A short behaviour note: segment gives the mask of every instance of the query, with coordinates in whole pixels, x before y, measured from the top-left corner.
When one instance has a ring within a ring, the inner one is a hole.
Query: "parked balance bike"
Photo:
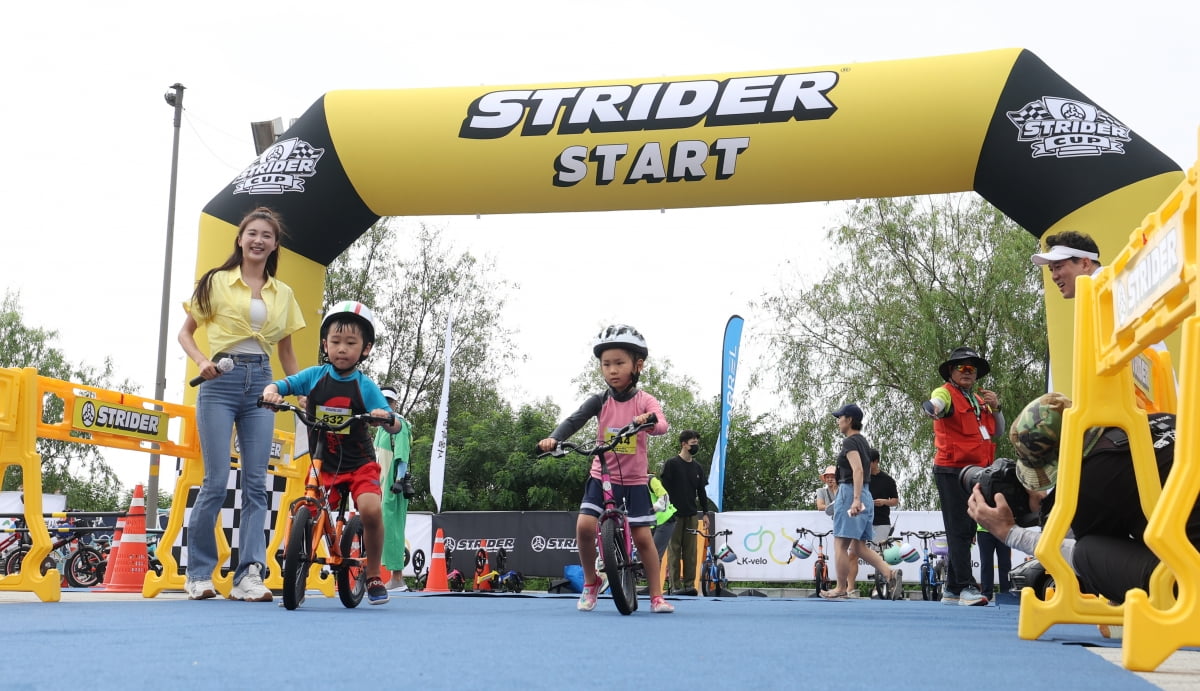
[[[689,532],[704,538],[706,543],[705,556],[700,578],[701,592],[702,596],[737,597],[728,588],[729,583],[725,571],[725,564],[735,562],[738,556],[728,544],[728,537],[733,534],[731,530],[725,530],[710,534],[698,529],[689,529]],[[724,543],[719,549],[715,549],[715,537],[724,537]]]
[[[804,541],[804,536],[809,535],[817,539],[816,556],[813,567],[814,593],[809,597],[821,597],[821,592],[834,589],[834,584],[829,577],[828,562],[823,543],[824,538],[832,534],[832,530],[819,533],[805,528],[795,529],[799,537],[793,542],[787,563],[791,563],[795,559],[806,559],[811,556],[814,550],[811,543]]]
[[[916,531],[901,533],[906,537],[914,537],[922,541],[922,563],[920,571],[920,584],[923,601],[940,600],[947,573],[947,567],[946,558],[948,554],[948,546],[945,539],[945,531]]]

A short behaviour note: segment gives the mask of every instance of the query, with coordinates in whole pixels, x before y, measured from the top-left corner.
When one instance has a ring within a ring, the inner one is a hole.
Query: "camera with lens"
[[[1039,514],[1030,510],[1029,495],[1018,479],[1016,473],[1017,465],[1014,460],[1006,458],[998,458],[988,467],[970,466],[963,468],[960,472],[959,477],[962,488],[969,495],[976,484],[980,485],[980,491],[989,506],[996,507],[994,495],[998,493],[1003,495],[1012,511],[1016,524],[1023,527],[1036,526],[1039,522]]]
[[[402,494],[405,499],[412,499],[416,494],[412,481],[411,474],[406,472],[401,478],[395,480],[390,490],[393,494]]]

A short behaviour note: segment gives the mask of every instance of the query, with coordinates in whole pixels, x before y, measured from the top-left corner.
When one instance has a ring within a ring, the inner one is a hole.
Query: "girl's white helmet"
[[[607,327],[601,331],[593,341],[593,352],[598,359],[603,351],[615,347],[619,347],[635,353],[639,357],[643,359],[648,358],[648,349],[645,339],[634,327],[622,324],[614,324]]]

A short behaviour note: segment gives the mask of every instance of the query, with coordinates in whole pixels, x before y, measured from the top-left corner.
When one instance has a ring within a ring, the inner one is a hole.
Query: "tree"
[[[428,470],[445,362],[445,331],[448,318],[453,315],[447,455],[442,502],[442,510],[512,510],[545,508],[554,503],[554,490],[534,487],[530,451],[539,437],[530,437],[534,428],[541,435],[554,424],[545,406],[528,406],[515,410],[499,395],[497,384],[514,356],[511,335],[500,320],[509,283],[491,278],[495,264],[443,245],[439,230],[422,225],[407,230],[392,219],[381,219],[327,269],[325,308],[341,300],[359,300],[373,309],[376,322],[376,345],[363,369],[376,383],[396,386],[401,399],[399,411],[413,424],[412,467],[418,497],[409,505],[412,510],[436,509],[429,492]]]
[[[445,331],[448,317],[453,314],[452,361],[454,382],[497,383],[514,351],[511,333],[502,326],[501,318],[509,283],[491,278],[495,264],[443,245],[440,232],[421,223],[413,232],[399,233],[392,218],[376,223],[329,267],[326,280],[325,308],[341,300],[357,300],[371,307],[376,317],[376,345],[364,369],[377,383],[395,385],[401,397],[400,413],[410,418],[415,411],[435,406],[440,393],[445,353]]]
[[[844,223],[826,233],[835,260],[824,278],[809,286],[788,286],[764,300],[763,306],[777,325],[769,340],[778,357],[779,388],[798,410],[798,432],[812,447],[826,449],[822,461],[807,473],[832,460],[840,442],[829,413],[848,400],[858,402],[867,413],[864,433],[887,459],[900,486],[903,505],[913,509],[935,507],[936,494],[928,468],[933,454],[931,423],[917,412],[919,404],[941,382],[936,367],[955,346],[972,346],[992,363],[992,374],[981,384],[998,392],[1010,419],[1023,404],[1044,390],[1046,346],[1045,321],[1039,273],[1028,259],[1038,241],[976,195],[972,194],[917,198],[861,200],[848,205]],[[999,440],[999,455],[1013,455],[1006,439]]]
[[[0,310],[0,367],[24,368],[33,366],[41,376],[101,388],[133,392],[130,381],[115,384],[112,362],[107,358],[100,367],[70,362],[61,350],[53,345],[58,336],[56,331],[30,327],[23,322],[19,294],[7,292]],[[119,480],[96,445],[38,438],[36,446],[41,458],[42,483],[44,492],[66,494],[69,508],[81,510],[118,510]],[[49,394],[42,403],[42,421],[49,423],[62,422],[65,406],[64,400]],[[4,473],[3,489],[14,490],[23,484],[19,466],[7,466]],[[85,433],[79,432],[75,436],[85,437]]]

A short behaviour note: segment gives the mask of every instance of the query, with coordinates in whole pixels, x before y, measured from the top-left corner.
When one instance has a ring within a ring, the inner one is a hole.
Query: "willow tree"
[[[882,452],[885,466],[901,486],[902,508],[927,509],[937,506],[930,469],[933,449],[931,422],[919,413],[919,405],[942,381],[936,369],[955,346],[971,346],[991,362],[992,372],[979,385],[998,391],[1009,421],[1025,402],[1044,390],[1047,346],[1040,277],[1029,256],[1037,247],[1036,239],[975,194],[863,200],[847,204],[844,220],[825,234],[831,260],[826,275],[809,286],[785,286],[762,304],[773,321],[769,342],[776,357],[780,390],[797,409],[800,425],[823,437],[815,442],[829,453],[805,471],[816,477],[819,467],[831,461],[840,439],[829,413],[848,400],[859,403],[866,412],[864,434]],[[1006,439],[1000,439],[998,455],[1013,455]]]

